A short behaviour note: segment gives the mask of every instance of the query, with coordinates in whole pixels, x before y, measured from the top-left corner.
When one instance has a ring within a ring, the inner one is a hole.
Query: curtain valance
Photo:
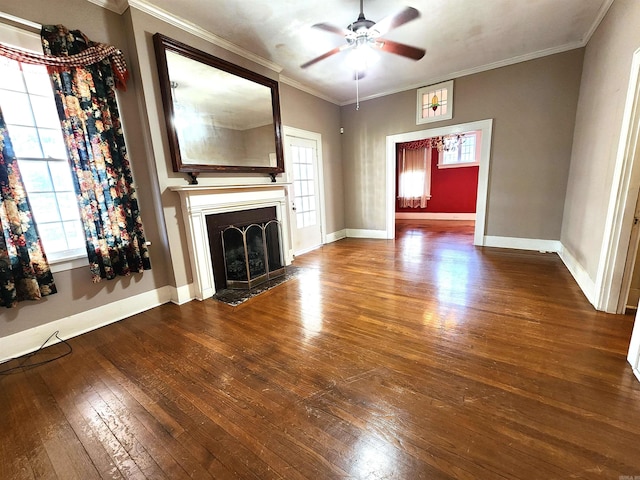
[[[0,55],[26,64],[45,65],[50,73],[58,72],[59,73],[73,67],[83,67],[95,64],[107,58],[109,59],[115,74],[116,83],[116,87],[126,90],[126,84],[129,75],[124,57],[121,51],[114,46],[98,43],[94,43],[81,52],[73,55],[63,56],[58,56],[39,54],[0,44]]]

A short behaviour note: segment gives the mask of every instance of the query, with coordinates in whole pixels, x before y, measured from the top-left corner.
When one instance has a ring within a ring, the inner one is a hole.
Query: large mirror
[[[195,184],[198,172],[263,172],[271,175],[273,182],[276,174],[284,171],[278,83],[274,80],[228,62],[157,33],[154,37],[154,42],[162,96],[174,171],[189,173]]]

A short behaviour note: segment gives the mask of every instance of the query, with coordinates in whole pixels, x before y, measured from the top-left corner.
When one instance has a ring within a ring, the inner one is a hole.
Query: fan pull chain
[[[359,110],[360,105],[359,102],[359,78],[358,71],[355,72],[356,80],[356,95],[357,99],[356,106],[356,110]]]

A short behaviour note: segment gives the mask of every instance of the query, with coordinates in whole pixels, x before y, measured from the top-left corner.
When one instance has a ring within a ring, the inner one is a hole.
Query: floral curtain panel
[[[31,210],[2,112],[0,112],[0,306],[13,307],[20,301],[39,299],[44,296],[56,293],[56,288],[37,230],[33,221]]]
[[[98,282],[103,278],[110,279],[151,268],[135,189],[123,135],[115,93],[115,86],[123,86],[127,76],[126,71],[114,67],[113,57],[105,56],[96,63],[69,68],[63,71],[56,67],[50,68],[55,98],[72,169],[87,242],[87,249],[93,281]],[[79,31],[71,31],[60,25],[45,25],[41,32],[43,50],[47,56],[62,57],[75,57],[99,45],[91,41]]]

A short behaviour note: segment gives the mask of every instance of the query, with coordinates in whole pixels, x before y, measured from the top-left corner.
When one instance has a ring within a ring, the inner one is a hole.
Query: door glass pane
[[[297,227],[300,228],[315,225],[316,221],[314,194],[314,190],[313,186],[315,181],[314,174],[314,166],[313,162],[314,149],[309,147],[295,147],[296,154],[293,158],[293,163],[295,174],[294,188],[295,202],[297,209]]]

